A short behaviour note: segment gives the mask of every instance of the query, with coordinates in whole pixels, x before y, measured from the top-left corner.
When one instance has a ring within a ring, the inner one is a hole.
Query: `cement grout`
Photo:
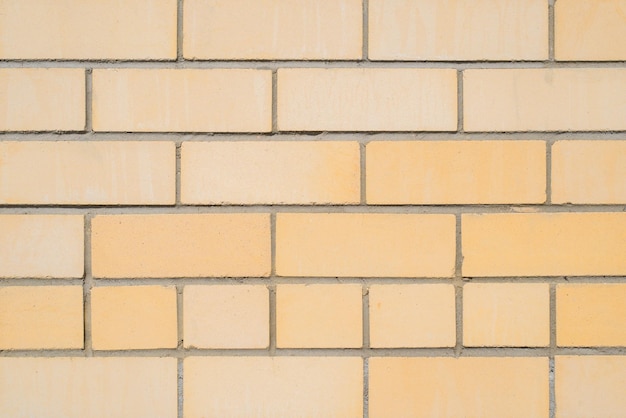
[[[92,262],[91,251],[91,225],[92,215],[88,212],[84,218],[84,271],[83,294],[83,316],[84,325],[83,329],[84,335],[84,348],[85,355],[90,357],[93,356],[92,340],[91,305],[91,290],[93,287]]]
[[[367,173],[367,166],[366,162],[367,154],[366,149],[367,145],[363,143],[359,143],[360,161],[360,205],[367,205],[367,194],[366,196],[367,189],[366,185],[367,185],[366,179]]]
[[[362,60],[365,62],[369,62],[369,0],[363,0],[362,5]]]
[[[457,130],[459,134],[464,134],[464,119],[463,96],[463,70],[457,70]]]
[[[93,81],[93,73],[91,68],[87,68],[85,72],[85,131],[89,133],[93,133],[93,115],[92,111],[93,101],[93,87],[92,85]]]
[[[549,61],[554,62],[555,60],[555,13],[554,8],[556,0],[549,0],[548,3],[548,51]]]
[[[546,141],[546,163],[545,161],[546,167],[546,201],[545,203],[549,205],[552,204],[552,149],[553,141]]]
[[[271,131],[273,135],[277,134],[279,132],[278,123],[278,102],[277,104],[278,98],[277,94],[278,82],[278,78],[277,71],[275,68],[272,72],[272,93],[271,100],[272,98],[271,111]]]
[[[181,154],[182,142],[176,142],[175,147],[175,206],[181,206]]]
[[[549,394],[550,418],[554,418],[555,416],[556,401],[555,396],[555,381],[554,364],[555,354],[558,349],[556,342],[557,323],[556,322],[556,284],[551,283],[549,289],[549,306],[550,310],[549,317],[550,341],[549,342]]]
[[[176,52],[176,62],[184,62],[183,45],[183,21],[184,23],[183,14],[184,5],[183,2],[185,0],[177,0],[177,30],[176,37],[177,35]]]
[[[455,330],[456,340],[455,347],[455,354],[457,357],[461,355],[464,349],[463,344],[463,288],[464,282],[462,272],[463,257],[462,252],[462,218],[460,214],[455,215],[455,244],[455,276],[453,281],[455,292]]]

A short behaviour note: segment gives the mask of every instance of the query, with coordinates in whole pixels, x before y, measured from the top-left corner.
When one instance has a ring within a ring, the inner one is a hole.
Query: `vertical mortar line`
[[[551,179],[552,169],[552,148],[553,142],[549,139],[546,143],[546,200],[546,204],[552,204],[552,187],[551,189],[552,183]]]
[[[180,284],[176,284],[177,300],[177,337],[178,341],[177,348],[178,354],[182,355],[184,345],[183,314],[184,301],[183,298],[184,285]],[[178,418],[183,418],[183,385],[184,381],[183,370],[183,357],[179,356],[177,359],[177,389],[178,411]]]
[[[182,142],[177,141],[175,147],[176,145],[175,152],[175,172],[176,170],[175,177],[175,205],[178,206],[181,204],[181,152]]]
[[[369,418],[369,357],[365,357],[363,360],[363,379],[364,377],[363,386],[363,418]]]
[[[455,236],[456,240],[455,276],[453,281],[455,290],[456,330],[455,356],[460,356],[463,349],[463,288],[462,265],[461,214],[459,213],[455,215],[456,223],[456,232]]]
[[[272,112],[271,110],[272,118],[271,124],[272,126],[272,133],[275,134],[278,132],[277,113],[277,69],[273,69],[272,72]]]
[[[184,378],[184,367],[183,358],[179,357],[177,360],[177,402],[178,400],[177,407],[178,407],[177,412],[177,418],[184,418],[183,410],[184,394],[183,390]]]
[[[362,7],[363,20],[362,25],[362,61],[369,61],[368,51],[369,25],[369,8],[368,0],[363,0]]]
[[[90,133],[93,132],[92,113],[92,98],[93,94],[92,79],[93,72],[92,68],[87,68],[85,72],[85,131]]]
[[[549,61],[555,61],[555,20],[554,5],[556,0],[549,0],[548,5],[548,31]]]
[[[368,380],[368,364],[370,343],[369,310],[369,285],[364,279],[362,287],[362,319],[363,347],[362,351],[363,355],[363,417],[368,418],[368,393],[369,389]]]
[[[91,290],[93,286],[93,280],[91,264],[91,226],[92,214],[86,213],[84,221],[84,273],[83,292],[84,338],[84,347],[85,355],[89,357],[93,356],[92,341],[91,312]]]
[[[457,131],[460,133],[464,132],[463,106],[463,70],[457,70]]]
[[[556,341],[556,284],[550,283],[550,290],[549,302],[550,310],[550,325],[549,368],[549,404],[550,412],[549,414],[550,418],[554,418],[556,413],[555,382],[555,354],[557,346]]]
[[[367,205],[366,188],[366,143],[359,143],[360,151],[360,205]]]
[[[272,281],[268,286],[269,294],[269,337],[269,352],[270,356],[274,356],[276,352],[276,286],[273,281],[274,278],[276,273],[276,213],[274,212],[270,214],[270,228],[271,250],[271,269],[270,278]]]
[[[177,41],[176,50],[177,54],[176,61],[184,61],[183,52],[183,0],[177,0]]]

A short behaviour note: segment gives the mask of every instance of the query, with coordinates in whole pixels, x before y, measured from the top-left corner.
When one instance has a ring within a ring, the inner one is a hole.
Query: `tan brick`
[[[340,213],[308,214],[287,214],[279,213],[277,217],[276,234],[276,271],[279,276],[333,277],[337,276],[374,277],[450,277],[454,275],[455,259],[455,219],[453,215],[377,214],[344,214]]]
[[[546,144],[542,141],[376,141],[367,144],[366,172],[367,202],[371,204],[469,204],[544,203],[546,195]]]
[[[184,390],[184,416],[190,418],[215,418],[220,417],[245,418],[249,417],[278,418],[306,417],[315,418],[361,418],[363,413],[363,372],[362,359],[357,357],[191,357],[184,360],[185,379]]]
[[[370,285],[369,294],[370,346],[375,348],[384,347],[451,347],[455,345],[456,337],[455,291],[453,285],[437,284],[415,285]]]
[[[511,1],[506,0],[369,0],[369,58],[376,60],[530,60],[543,60],[548,58],[548,5],[546,0]]]
[[[73,0],[4,0],[0,5],[0,27],[4,28],[0,42],[0,59],[176,59],[176,0],[127,0],[118,3],[95,0],[84,0],[77,2]]]
[[[72,358],[31,358],[0,358],[0,416],[11,417],[115,418],[120,417],[147,418],[175,418],[177,413],[177,360],[173,358],[125,358],[121,357],[97,358],[76,357]]]
[[[183,49],[185,57],[195,59],[238,60],[251,59],[274,60],[305,59],[309,60],[358,59],[362,58],[362,0],[327,1],[323,0],[292,0],[288,1],[272,0],[188,0],[184,2]]]
[[[456,71],[451,69],[356,69],[293,68],[278,70],[277,87],[277,121],[279,129],[285,131],[455,131],[457,127],[457,82]]]
[[[513,418],[542,417],[547,418],[549,414],[549,367],[547,358],[499,358],[495,357],[485,358],[476,357],[454,358],[374,358],[369,360],[369,417],[374,418],[386,417],[403,418],[432,416],[443,417],[478,417],[491,418],[502,417]]]
[[[531,284],[527,283],[470,283],[463,286],[463,345],[468,346],[519,346],[523,347],[538,346],[548,346],[550,342],[550,316],[549,285],[544,283]]]
[[[270,271],[270,229],[269,214],[155,214],[151,215],[122,215],[96,216],[92,221],[92,243],[93,273],[95,277],[106,278],[162,277],[231,277],[268,276]]]
[[[199,204],[340,204],[358,203],[360,199],[360,161],[359,144],[355,142],[302,141],[292,142],[186,142],[182,144],[181,166],[181,200],[186,203]]]
[[[626,213],[545,213],[527,214],[519,213],[515,214],[471,214],[462,216],[463,275],[471,277],[480,276],[549,276],[622,275],[626,274],[626,223]]]
[[[193,132],[267,132],[271,130],[271,89],[271,71],[243,69],[97,69],[93,71],[93,128],[97,131],[115,131],[166,132],[170,131]]]
[[[278,285],[276,291],[276,324],[277,346],[283,348],[357,348],[362,346],[363,339],[362,326],[362,289],[360,285],[354,284],[331,285],[319,284],[295,284],[293,285]]]
[[[173,142],[139,142],[113,141],[109,142],[45,141],[14,142],[9,141],[0,143],[0,204],[175,204],[175,146]]]
[[[83,290],[81,286],[14,286],[0,288],[0,350],[41,349],[60,349],[83,348]]]
[[[79,131],[84,130],[86,121],[85,116],[85,73],[83,69],[65,68],[61,69],[45,68],[0,68],[0,130],[9,131]]]
[[[208,348],[267,348],[269,344],[269,292],[265,286],[245,285],[213,285],[209,286],[193,285],[186,285],[184,291],[184,310],[183,314],[184,340],[185,347]]]
[[[465,131],[606,131],[626,129],[626,118],[621,117],[626,111],[626,70],[619,68],[561,68],[559,69],[493,69],[465,70],[463,75],[464,127]]]
[[[626,203],[626,141],[612,141],[590,140],[588,141],[557,141],[552,148],[552,203],[597,204],[621,204]]]
[[[83,217],[74,215],[0,215],[0,278],[82,278],[84,270],[83,254],[84,232]]]

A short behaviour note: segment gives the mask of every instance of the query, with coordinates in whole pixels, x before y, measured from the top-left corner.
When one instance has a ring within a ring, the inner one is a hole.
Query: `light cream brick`
[[[182,144],[181,167],[181,199],[184,203],[201,204],[353,204],[360,202],[360,161],[359,144],[355,142],[302,141],[276,142],[237,142],[186,142]]]
[[[457,82],[456,71],[451,69],[384,69],[380,68],[354,69],[344,69],[305,68],[301,69],[279,69],[277,81],[277,121],[279,129],[285,131],[455,131],[457,127]]]

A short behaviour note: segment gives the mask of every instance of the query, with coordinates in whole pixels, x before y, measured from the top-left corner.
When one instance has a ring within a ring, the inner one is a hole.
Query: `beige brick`
[[[531,284],[527,283],[468,283],[463,288],[463,345],[468,346],[518,346],[522,347],[541,346],[548,346],[550,342],[550,308],[549,285],[544,283]]]
[[[272,87],[270,71],[243,69],[95,69],[93,73],[93,128],[97,131],[113,131],[166,132],[170,131],[193,132],[267,132],[271,130]]]
[[[191,357],[184,360],[185,379],[184,390],[184,416],[190,418],[215,418],[219,417],[242,418],[254,417],[263,418],[286,418],[299,417],[322,418],[361,418],[363,413],[363,372],[362,359],[358,357]]]
[[[277,121],[279,129],[285,131],[455,131],[457,127],[457,82],[456,71],[451,69],[386,69],[378,68],[358,69],[291,68],[278,70],[277,87]]]
[[[269,344],[269,292],[265,286],[245,285],[213,285],[209,286],[195,285],[186,285],[184,291],[184,310],[183,314],[184,340],[185,347],[206,348],[267,348]]]
[[[557,326],[557,345],[562,346],[626,346],[626,284],[568,284],[557,286],[556,314]]]
[[[85,127],[85,73],[83,69],[65,68],[61,69],[45,68],[0,68],[0,130],[9,131],[82,131]]]
[[[0,358],[0,416],[20,418],[24,417],[103,418],[131,417],[136,418],[173,418],[177,416],[177,362],[175,358],[126,358],[122,357],[96,358],[75,357],[71,358]]]
[[[619,417],[623,417],[626,410],[626,397],[624,397],[624,389],[626,385],[626,357],[622,356],[555,356],[555,380],[556,418]]]
[[[367,203],[372,204],[485,204],[544,203],[546,196],[546,144],[542,141],[375,141],[367,144],[366,172],[367,186]]]
[[[83,254],[84,232],[83,216],[74,215],[24,215],[2,214],[0,220],[0,278],[82,278],[84,270]]]
[[[149,215],[122,215],[96,216],[92,221],[92,259],[94,276],[102,278],[166,277],[231,277],[268,276],[270,271],[270,229],[269,214],[153,214]]]
[[[81,286],[14,286],[0,288],[0,350],[43,349],[83,349],[83,290]]]
[[[626,70],[621,68],[561,68],[559,69],[493,69],[465,70],[463,75],[464,127],[466,131],[606,131],[626,129],[626,118],[622,117],[626,111]]]
[[[519,213],[515,214],[474,214],[462,216],[463,275],[471,277],[480,276],[551,276],[622,275],[626,274],[626,223],[626,213],[545,213],[527,214]]]
[[[455,345],[456,337],[455,291],[453,286],[444,284],[406,285],[370,285],[369,294],[370,346],[375,348],[384,347],[451,347]]]
[[[176,0],[126,0],[122,2],[110,2],[94,0],[5,0],[0,3],[0,27],[4,28],[0,42],[0,58],[5,59],[176,59]]]
[[[547,418],[549,414],[549,367],[547,358],[500,358],[496,357],[484,358],[477,357],[453,358],[379,358],[374,357],[369,360],[369,414],[370,418],[450,417],[514,418],[541,417]]]
[[[552,148],[552,203],[597,204],[621,204],[626,203],[626,141],[614,141],[590,140],[588,141],[557,141]]]
[[[283,348],[357,348],[362,346],[363,338],[362,327],[362,286],[355,284],[329,285],[321,284],[314,285],[295,284],[293,285],[278,285],[276,292],[276,320],[277,346]]]
[[[186,142],[182,144],[181,166],[181,200],[186,203],[199,204],[340,204],[358,203],[360,199],[360,161],[359,144],[355,142],[302,141],[276,142]]]
[[[39,141],[19,142],[8,141],[0,143],[0,204],[175,204],[175,146],[173,142],[137,142],[115,141],[107,142],[51,141]]]
[[[362,58],[362,0],[327,1],[323,0],[292,0],[288,1],[268,0],[186,0],[184,4],[183,49],[185,57],[195,59],[234,60],[254,59],[269,60],[305,60],[358,59]]]
[[[279,213],[277,217],[276,234],[276,271],[279,276],[333,277],[337,276],[372,277],[452,277],[455,269],[455,219],[453,215],[381,214],[344,214],[340,213],[302,214],[287,214]]]
[[[369,0],[369,58],[376,60],[530,60],[543,60],[548,58],[548,5],[546,0],[528,0],[520,1],[498,0]]]

